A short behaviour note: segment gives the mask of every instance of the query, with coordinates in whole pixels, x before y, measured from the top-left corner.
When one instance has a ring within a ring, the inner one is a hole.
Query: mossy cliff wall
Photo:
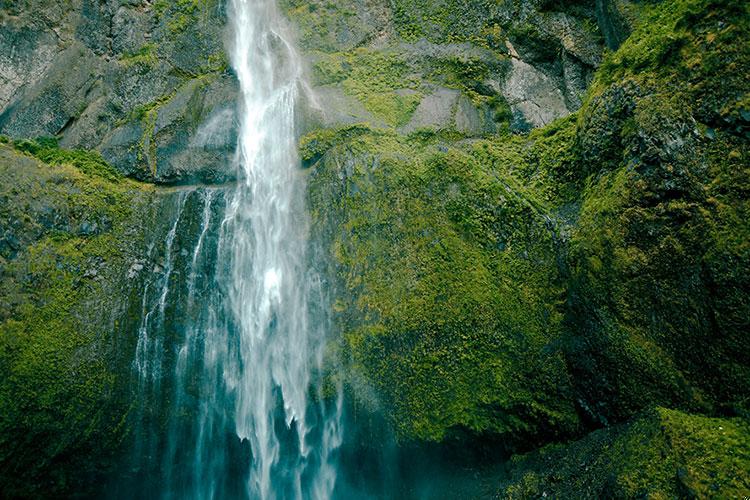
[[[52,495],[72,491],[85,492],[110,466],[127,430],[126,419],[132,401],[131,378],[144,283],[154,271],[147,249],[160,246],[168,227],[174,194],[120,176],[96,154],[80,151],[62,151],[51,142],[20,141],[13,145],[7,142],[0,144],[0,343],[0,408],[0,482],[4,496]]]
[[[184,292],[180,269],[165,277],[165,238],[179,212],[184,216],[175,239],[173,262],[184,263],[180,253],[202,220],[202,197],[196,188],[168,189],[136,181],[177,184],[226,181],[234,176],[236,82],[228,70],[224,46],[225,2],[197,0],[153,1],[28,0],[0,2],[0,132],[2,136],[0,231],[0,333],[2,379],[0,383],[0,496],[86,494],[99,487],[113,465],[122,461],[138,406],[133,385],[135,350],[149,289],[166,280],[173,298]],[[178,330],[185,314],[170,304],[164,315]]]
[[[581,435],[591,429],[628,421],[645,409],[661,406],[716,416],[748,416],[750,235],[747,215],[750,118],[748,92],[750,12],[740,1],[692,1],[639,3],[470,3],[392,2],[364,10],[359,3],[292,3],[289,16],[300,21],[302,45],[311,53],[312,73],[328,103],[345,98],[362,114],[329,118],[332,128],[313,131],[302,139],[301,152],[310,169],[310,205],[320,243],[333,260],[327,272],[337,288],[333,305],[341,338],[338,348],[345,367],[342,376],[356,402],[352,410],[362,423],[371,412],[389,417],[402,441],[498,441],[515,451]],[[514,64],[548,75],[565,97],[565,56],[573,53],[589,87],[578,108],[570,104],[549,124],[511,100],[513,93],[537,95],[528,78],[514,84]],[[452,89],[480,115],[489,106],[489,128],[460,129],[456,114],[441,113],[439,94]],[[590,33],[567,50],[565,36],[553,53],[541,54],[540,36],[555,40],[549,19],[564,19]],[[645,475],[621,497],[664,488],[670,496],[680,479],[676,465],[664,483],[651,489]],[[737,487],[717,482],[719,496],[748,486],[745,471]],[[718,458],[733,452],[735,444],[706,444]],[[371,33],[362,10],[381,22]],[[588,496],[615,491],[599,484]],[[526,136],[507,133],[541,125]],[[570,470],[551,480],[573,480]],[[737,431],[746,441],[746,426]]]

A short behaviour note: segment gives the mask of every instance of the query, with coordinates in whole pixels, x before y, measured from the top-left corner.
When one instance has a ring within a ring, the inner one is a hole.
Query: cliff
[[[507,462],[502,473],[490,473],[487,495],[504,497],[731,497],[750,492],[747,453],[750,382],[750,313],[749,138],[750,13],[745,3],[729,0],[626,1],[342,0],[283,0],[280,4],[295,30],[308,73],[300,110],[300,146],[312,223],[311,254],[328,287],[334,322],[328,378],[345,386],[349,438],[343,456],[377,456],[391,439],[399,449],[432,448]],[[0,484],[7,495],[58,494],[89,486],[117,462],[139,403],[133,400],[132,363],[148,285],[168,287],[166,320],[183,325],[181,281],[205,211],[202,188],[163,185],[231,182],[236,135],[235,82],[224,55],[226,13],[222,3],[207,0],[147,1],[30,0],[0,4],[0,134],[0,292]],[[174,256],[176,274],[164,274],[166,255]],[[171,228],[181,236],[173,248],[164,242]],[[350,482],[363,473],[347,464]]]

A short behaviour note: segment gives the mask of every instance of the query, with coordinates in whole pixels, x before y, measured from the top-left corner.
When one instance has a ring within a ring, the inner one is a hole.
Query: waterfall
[[[299,58],[284,34],[283,23],[273,0],[232,0],[231,14],[234,36],[230,58],[240,84],[240,128],[238,154],[242,182],[233,195],[225,221],[232,261],[229,297],[232,314],[237,321],[239,334],[239,362],[236,371],[225,371],[226,384],[236,393],[235,424],[238,437],[250,442],[253,455],[249,485],[253,497],[268,498],[275,494],[275,479],[291,480],[297,497],[301,497],[305,464],[316,462],[308,445],[311,426],[308,420],[308,392],[310,381],[312,354],[322,349],[323,332],[310,323],[305,253],[307,230],[304,187],[300,176],[295,133],[295,110],[301,74]],[[327,465],[320,462],[327,444],[317,438],[317,473],[312,483],[313,491],[324,491],[318,482],[329,483]],[[285,426],[296,431],[297,442],[282,444],[275,428],[277,412],[282,409]],[[273,470],[290,448],[296,450],[287,460],[286,470]],[[324,422],[316,422],[323,429]]]
[[[193,189],[178,195],[172,224],[164,248],[163,268],[146,290],[135,365],[141,398],[138,468],[156,470],[158,490],[147,495],[164,498],[331,498],[336,480],[334,454],[341,441],[341,395],[322,394],[320,379],[327,324],[321,282],[307,264],[308,220],[305,204],[305,187],[297,153],[295,111],[302,75],[300,62],[273,0],[229,0],[231,31],[230,58],[239,82],[239,131],[236,161],[239,182],[231,187]]]

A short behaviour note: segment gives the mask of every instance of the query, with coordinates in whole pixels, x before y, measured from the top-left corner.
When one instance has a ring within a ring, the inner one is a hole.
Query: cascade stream
[[[152,480],[145,496],[160,498],[331,498],[336,479],[334,454],[341,441],[341,402],[321,397],[315,381],[320,368],[327,326],[319,280],[308,265],[306,252],[308,227],[304,185],[296,150],[295,111],[302,70],[274,0],[229,0],[228,15],[231,25],[230,59],[240,85],[238,109],[239,131],[236,160],[239,182],[229,187],[182,189],[177,195],[172,225],[160,253],[161,261],[156,278],[146,285],[135,363],[140,403],[134,459],[136,469],[151,469]]]

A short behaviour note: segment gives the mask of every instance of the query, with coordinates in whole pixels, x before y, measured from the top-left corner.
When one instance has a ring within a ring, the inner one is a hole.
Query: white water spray
[[[299,59],[287,36],[282,19],[273,0],[232,0],[230,13],[234,34],[231,57],[241,88],[239,151],[239,164],[243,181],[231,200],[225,223],[232,240],[234,266],[230,296],[233,314],[239,325],[240,370],[236,379],[230,373],[228,383],[236,388],[235,422],[238,436],[250,442],[254,457],[249,482],[251,495],[266,498],[274,496],[274,469],[283,455],[288,455],[275,431],[275,419],[281,403],[286,427],[295,429],[297,438],[296,448],[292,475],[282,473],[295,482],[296,496],[302,496],[302,477],[309,453],[308,393],[315,351],[322,349],[322,332],[310,323],[306,277],[307,218],[304,205],[305,193],[296,152],[295,110],[302,72]],[[329,483],[331,478],[319,477],[331,472],[319,465],[315,482]],[[327,446],[320,438],[314,440],[318,448]],[[311,491],[318,491],[321,485],[316,483]],[[319,495],[330,496],[330,490]]]
[[[141,356],[159,335],[178,337],[172,363],[174,370],[171,385],[150,397],[170,401],[166,434],[158,446],[161,466],[163,497],[204,499],[219,498],[331,498],[335,484],[334,452],[341,442],[341,401],[326,401],[313,387],[320,372],[327,327],[326,318],[312,304],[321,305],[319,280],[307,267],[308,221],[305,204],[305,188],[297,154],[295,111],[299,89],[303,86],[301,65],[274,0],[229,0],[228,13],[232,29],[230,57],[240,85],[237,165],[239,182],[233,187],[193,191],[181,197],[166,249],[171,274],[174,236],[180,233],[180,217],[190,211],[192,219],[201,219],[189,249],[183,249],[186,291],[163,289],[155,299],[159,322],[146,317],[143,325],[136,366],[145,381],[149,366],[165,366],[170,363],[144,363]],[[165,304],[183,306],[184,329],[173,333],[165,316]]]

